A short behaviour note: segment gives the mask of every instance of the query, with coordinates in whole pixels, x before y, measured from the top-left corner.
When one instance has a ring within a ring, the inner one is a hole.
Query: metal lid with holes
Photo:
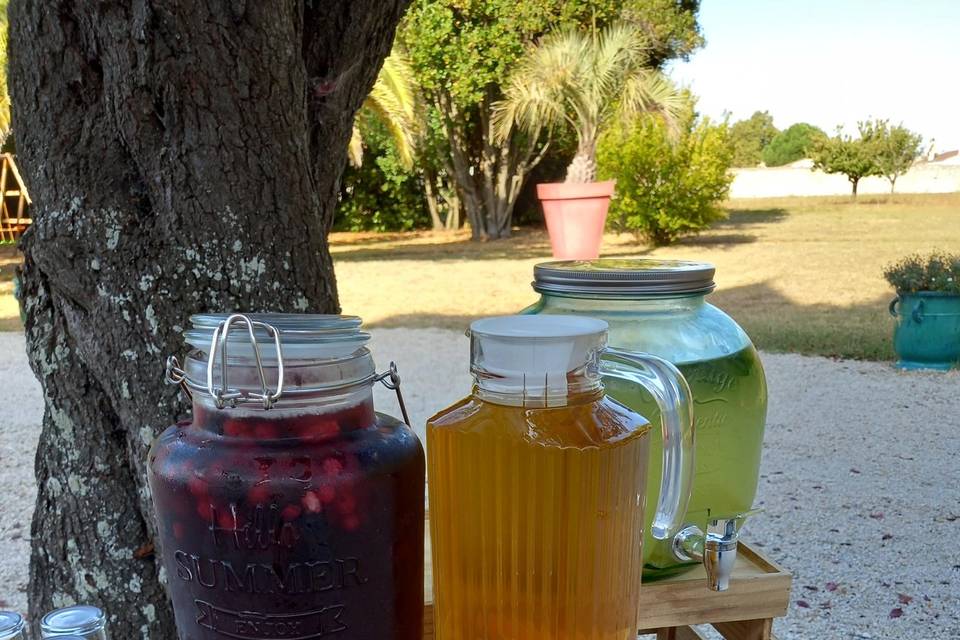
[[[715,267],[711,263],[679,260],[639,259],[626,258],[573,261],[556,261],[537,264],[534,268],[533,288],[541,293],[589,297],[654,297],[708,294],[715,289],[714,275]]]
[[[396,392],[404,418],[410,424],[399,388],[400,380],[395,364],[391,363],[388,371],[378,374],[366,345],[371,335],[360,330],[362,322],[357,316],[309,314],[252,313],[248,314],[207,314],[190,316],[191,327],[184,332],[185,340],[193,349],[188,355],[183,367],[174,355],[167,359],[166,382],[179,385],[189,397],[196,393],[211,397],[218,409],[256,403],[267,410],[283,397],[296,398],[341,391],[354,386],[379,382]]]
[[[86,638],[89,634],[106,629],[106,618],[103,612],[97,607],[86,605],[77,605],[56,610],[47,614],[42,618],[40,626],[44,637],[57,637],[65,635],[79,635]]]
[[[19,613],[7,611],[0,611],[0,640],[17,640],[23,638],[22,633],[24,629],[25,625],[23,618]]]

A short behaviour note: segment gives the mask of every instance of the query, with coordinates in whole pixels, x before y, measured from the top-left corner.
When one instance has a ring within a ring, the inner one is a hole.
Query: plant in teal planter
[[[929,369],[946,370],[960,367],[960,255],[935,252],[929,255],[912,255],[888,266],[884,271],[885,278],[897,290],[897,296],[890,302],[889,311],[896,320],[894,332],[894,347],[898,357],[896,366],[906,369]]]

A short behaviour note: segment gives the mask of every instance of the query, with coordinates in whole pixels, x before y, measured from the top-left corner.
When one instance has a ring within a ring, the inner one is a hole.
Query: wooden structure
[[[14,242],[24,230],[33,222],[28,216],[27,208],[31,203],[28,193],[23,183],[12,154],[0,154],[0,242]]]
[[[738,555],[729,589],[720,593],[707,590],[704,570],[701,566],[681,575],[646,584],[641,588],[641,625],[640,638],[655,640],[699,640],[705,637],[691,625],[710,624],[727,640],[775,640],[772,631],[773,618],[785,616],[788,607],[792,577],[787,571],[742,541],[738,548]],[[426,550],[424,640],[434,640],[434,625],[432,599],[432,566],[429,536],[427,532]]]

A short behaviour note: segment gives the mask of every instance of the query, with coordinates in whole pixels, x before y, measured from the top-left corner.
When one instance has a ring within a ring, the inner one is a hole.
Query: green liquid
[[[695,409],[696,440],[695,481],[685,521],[704,528],[709,512],[715,517],[727,517],[748,511],[752,507],[756,492],[766,413],[766,382],[759,358],[752,345],[726,357],[677,365],[691,387]],[[672,556],[669,540],[659,541],[652,538],[649,527],[657,504],[662,466],[662,440],[660,430],[656,427],[651,432],[651,452],[646,500],[647,510],[643,548],[645,581],[671,575],[690,567],[679,563]],[[604,382],[611,396],[649,419],[655,426],[659,424],[659,412],[651,396],[626,382],[610,379]]]

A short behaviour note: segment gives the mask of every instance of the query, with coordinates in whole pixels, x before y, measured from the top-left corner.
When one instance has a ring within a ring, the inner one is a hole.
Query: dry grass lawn
[[[602,253],[607,256],[649,256],[703,260],[716,264],[718,289],[709,299],[739,321],[762,349],[882,360],[893,358],[890,341],[891,321],[885,308],[894,294],[882,277],[882,266],[904,254],[938,248],[960,252],[960,194],[896,196],[892,199],[863,197],[855,205],[845,198],[798,198],[728,202],[729,218],[704,234],[671,247],[652,250],[628,236],[607,235]],[[533,265],[550,257],[548,240],[542,231],[520,230],[511,240],[472,244],[465,234],[335,234],[331,237],[343,309],[377,326],[438,326],[463,329],[473,317],[515,312],[537,299],[530,286]]]
[[[960,252],[960,194],[896,196],[892,199],[863,197],[855,204],[844,198],[798,198],[728,202],[729,218],[704,234],[671,247],[652,250],[628,236],[607,235],[603,252],[606,256],[648,256],[705,260],[716,264],[718,289],[709,299],[739,321],[762,349],[884,360],[893,357],[890,344],[891,321],[885,309],[893,294],[881,276],[883,265],[907,253],[936,248]],[[516,312],[537,298],[530,287],[533,265],[551,257],[545,232],[522,228],[512,239],[485,243],[470,242],[467,233],[333,234],[331,239],[343,312],[361,315],[370,326],[443,327],[464,329],[471,319],[485,315]],[[0,330],[20,329],[17,305],[11,296],[13,271],[18,258],[12,246],[0,246]]]

